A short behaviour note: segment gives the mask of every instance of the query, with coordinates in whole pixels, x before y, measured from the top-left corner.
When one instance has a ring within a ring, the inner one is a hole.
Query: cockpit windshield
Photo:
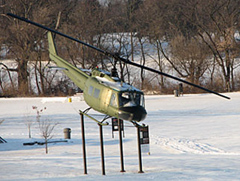
[[[119,102],[120,106],[126,107],[129,106],[139,106],[139,105],[144,107],[144,98],[143,94],[139,93],[141,92],[131,91],[133,92],[123,92],[119,94]]]

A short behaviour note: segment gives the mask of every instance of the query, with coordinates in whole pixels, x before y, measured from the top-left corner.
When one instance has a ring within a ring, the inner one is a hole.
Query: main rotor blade
[[[67,35],[53,29],[47,27],[38,23],[34,22],[22,17],[20,17],[16,15],[11,13],[7,13],[7,15],[20,20],[26,22],[41,28],[52,32],[69,39],[75,41],[84,45],[91,48],[96,50],[104,54],[109,56],[113,56],[114,55],[110,53],[96,47],[79,40]]]
[[[20,17],[11,13],[7,13],[7,15],[15,18],[20,20],[31,24],[41,28],[52,32],[62,36],[71,40],[75,41],[84,45],[88,47],[96,50],[108,56],[110,56],[118,60],[131,65],[147,70],[164,76],[171,78],[180,82],[182,82],[191,86],[198,88],[207,92],[212,93],[216,95],[220,96],[227,99],[229,99],[231,98],[226,96],[211,90],[205,88],[200,86],[184,80],[176,77],[159,71],[151,68],[149,67],[143,66],[134,62],[130,61],[127,59],[123,58],[116,54],[111,53],[103,50],[91,45],[79,40],[67,35],[55,30],[34,22],[22,17]]]
[[[179,78],[165,73],[159,71],[151,68],[149,67],[143,66],[134,62],[128,60],[120,57],[118,57],[119,60],[126,63],[137,67],[142,68],[149,71],[165,76],[171,78],[180,82],[182,82],[191,86],[198,88],[207,92],[212,93],[216,95],[220,96],[227,99],[230,99],[230,97],[226,96],[211,90],[205,88],[196,84],[194,84],[192,83]]]

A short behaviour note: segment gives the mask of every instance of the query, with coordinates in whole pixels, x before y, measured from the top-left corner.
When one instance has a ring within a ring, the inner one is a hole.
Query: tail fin
[[[50,59],[54,61],[57,65],[58,67],[62,69],[65,74],[81,89],[84,90],[86,81],[90,76],[83,71],[82,71],[65,60],[57,55],[57,53],[54,41],[52,35],[53,34],[49,31],[47,35],[48,36],[49,50],[49,55]]]
[[[56,56],[57,53],[55,44],[53,40],[52,33],[49,31],[47,34],[48,37],[49,51],[50,54],[55,54]]]

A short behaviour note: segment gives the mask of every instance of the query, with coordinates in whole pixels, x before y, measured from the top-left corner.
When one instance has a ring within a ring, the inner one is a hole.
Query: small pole
[[[121,123],[120,119],[119,118],[118,120],[118,124],[119,136],[120,152],[121,166],[121,171],[119,172],[125,172],[124,167],[123,151],[122,138]]]
[[[102,175],[105,175],[105,168],[104,155],[104,151],[103,138],[103,134],[102,125],[101,124],[97,124],[99,125],[100,137],[101,152],[101,156],[102,166]]]
[[[137,126],[137,130],[138,142],[138,150],[139,164],[139,169],[138,173],[144,173],[142,169],[142,157],[141,150],[140,135],[140,128],[141,127]]]
[[[81,117],[81,121],[82,135],[82,141],[83,155],[84,170],[84,174],[87,174],[87,169],[86,154],[86,150],[85,137],[84,122],[84,115],[81,113],[80,112]]]

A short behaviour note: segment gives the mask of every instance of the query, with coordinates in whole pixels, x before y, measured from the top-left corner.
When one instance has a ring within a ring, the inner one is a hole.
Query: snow
[[[111,126],[103,126],[106,175],[102,176],[101,164],[99,128],[95,122],[85,116],[85,126],[87,153],[87,163],[88,175],[84,174],[82,154],[82,146],[79,110],[83,110],[88,107],[81,97],[72,97],[72,102],[68,102],[68,97],[40,98],[0,98],[0,120],[5,120],[0,126],[0,136],[8,142],[0,144],[0,180],[112,180],[234,180],[240,180],[240,94],[237,92],[224,94],[231,97],[230,101],[211,94],[197,94],[185,95],[182,97],[174,97],[174,95],[165,95],[145,96],[146,101],[147,117],[143,122],[149,126],[150,136],[150,155],[142,153],[143,169],[144,173],[138,173],[139,166],[138,163],[137,140],[136,128],[129,122],[124,122],[125,128],[123,141],[124,155],[124,167],[127,172],[121,173],[118,133],[114,133],[114,138],[112,138]],[[71,139],[66,143],[61,143],[49,144],[49,154],[45,154],[44,145],[23,146],[23,143],[34,141],[42,141],[38,127],[36,122],[32,126],[32,138],[28,139],[28,134],[27,127],[24,120],[29,119],[36,120],[36,110],[32,110],[32,106],[36,106],[40,109],[47,107],[41,114],[41,120],[48,119],[58,124],[54,130],[54,136],[52,140],[64,140],[63,128],[71,128]],[[88,112],[95,118],[99,119],[104,118],[100,113],[93,111]]]

